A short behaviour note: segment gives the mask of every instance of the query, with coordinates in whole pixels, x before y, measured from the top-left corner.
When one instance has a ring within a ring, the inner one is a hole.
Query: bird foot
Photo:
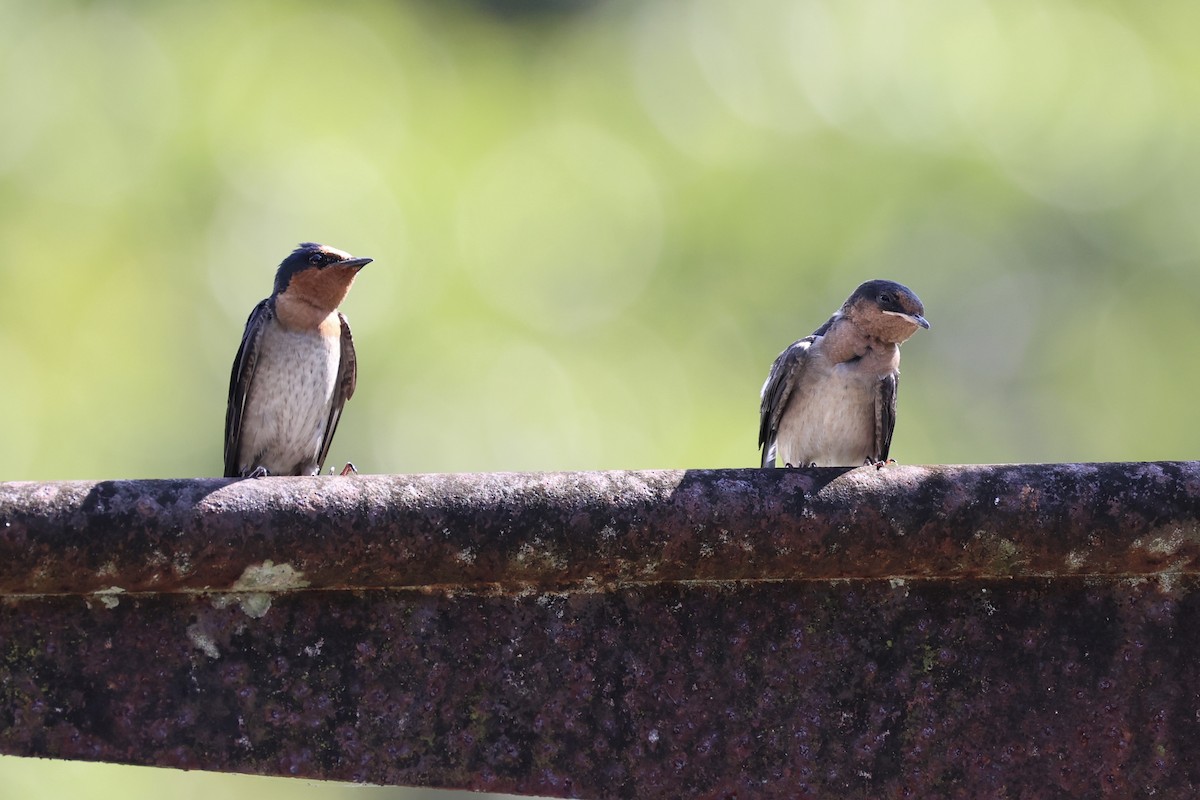
[[[351,474],[356,475],[358,474],[356,467],[351,462],[347,462],[339,474],[339,476],[344,477],[351,475]]]
[[[878,460],[878,461],[868,458],[863,465],[873,466],[878,470],[882,469],[886,466],[893,465],[897,463],[894,459]]]
[[[256,479],[268,476],[269,474],[268,470],[264,467],[260,465],[251,470],[243,476],[246,478]]]

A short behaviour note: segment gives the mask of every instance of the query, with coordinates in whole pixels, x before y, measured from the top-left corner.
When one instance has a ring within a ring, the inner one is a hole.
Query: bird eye
[[[309,259],[309,263],[313,265],[320,265],[323,261],[321,254],[313,253]]]
[[[880,295],[879,302],[884,305],[889,305],[893,303],[894,299],[892,295],[887,293],[885,293]]]

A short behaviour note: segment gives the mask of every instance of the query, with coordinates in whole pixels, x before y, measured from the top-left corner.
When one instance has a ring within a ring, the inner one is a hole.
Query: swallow
[[[258,303],[249,316],[231,371],[225,429],[224,470],[225,477],[261,477],[267,475],[317,475],[322,468],[346,401],[354,394],[357,372],[355,351],[348,320],[338,309],[360,270],[373,259],[353,257],[344,251],[314,243],[303,243],[278,265],[272,295]],[[353,469],[349,464],[342,475]]]
[[[887,462],[896,419],[896,404],[899,376],[900,346],[920,328],[929,328],[921,301],[910,289],[894,281],[872,280],[860,285],[833,316],[810,335],[795,342],[776,357],[761,391],[759,446],[762,450],[761,467],[774,467],[777,456],[787,467],[882,465]]]

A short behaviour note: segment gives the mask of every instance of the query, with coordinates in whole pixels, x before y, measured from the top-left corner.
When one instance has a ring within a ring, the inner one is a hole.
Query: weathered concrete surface
[[[111,588],[153,592],[234,588],[246,568],[269,560],[301,572],[309,588],[488,587],[600,587],[631,581],[948,577],[1013,577],[1070,574],[1141,575],[1200,571],[1200,462],[926,467],[865,469],[753,470],[384,476],[36,484],[0,483],[0,593],[79,593]]]
[[[589,797],[1193,797],[1200,787],[1200,463],[978,467],[430,476],[0,485],[0,753],[348,780]]]

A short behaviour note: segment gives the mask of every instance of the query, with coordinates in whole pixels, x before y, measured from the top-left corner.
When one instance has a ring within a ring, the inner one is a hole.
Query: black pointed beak
[[[361,258],[351,258],[340,261],[336,263],[336,266],[341,267],[348,267],[358,269],[360,269],[367,264],[373,262],[372,258],[363,257]]]
[[[912,320],[921,327],[925,329],[930,329],[930,323],[921,315],[912,315]]]

